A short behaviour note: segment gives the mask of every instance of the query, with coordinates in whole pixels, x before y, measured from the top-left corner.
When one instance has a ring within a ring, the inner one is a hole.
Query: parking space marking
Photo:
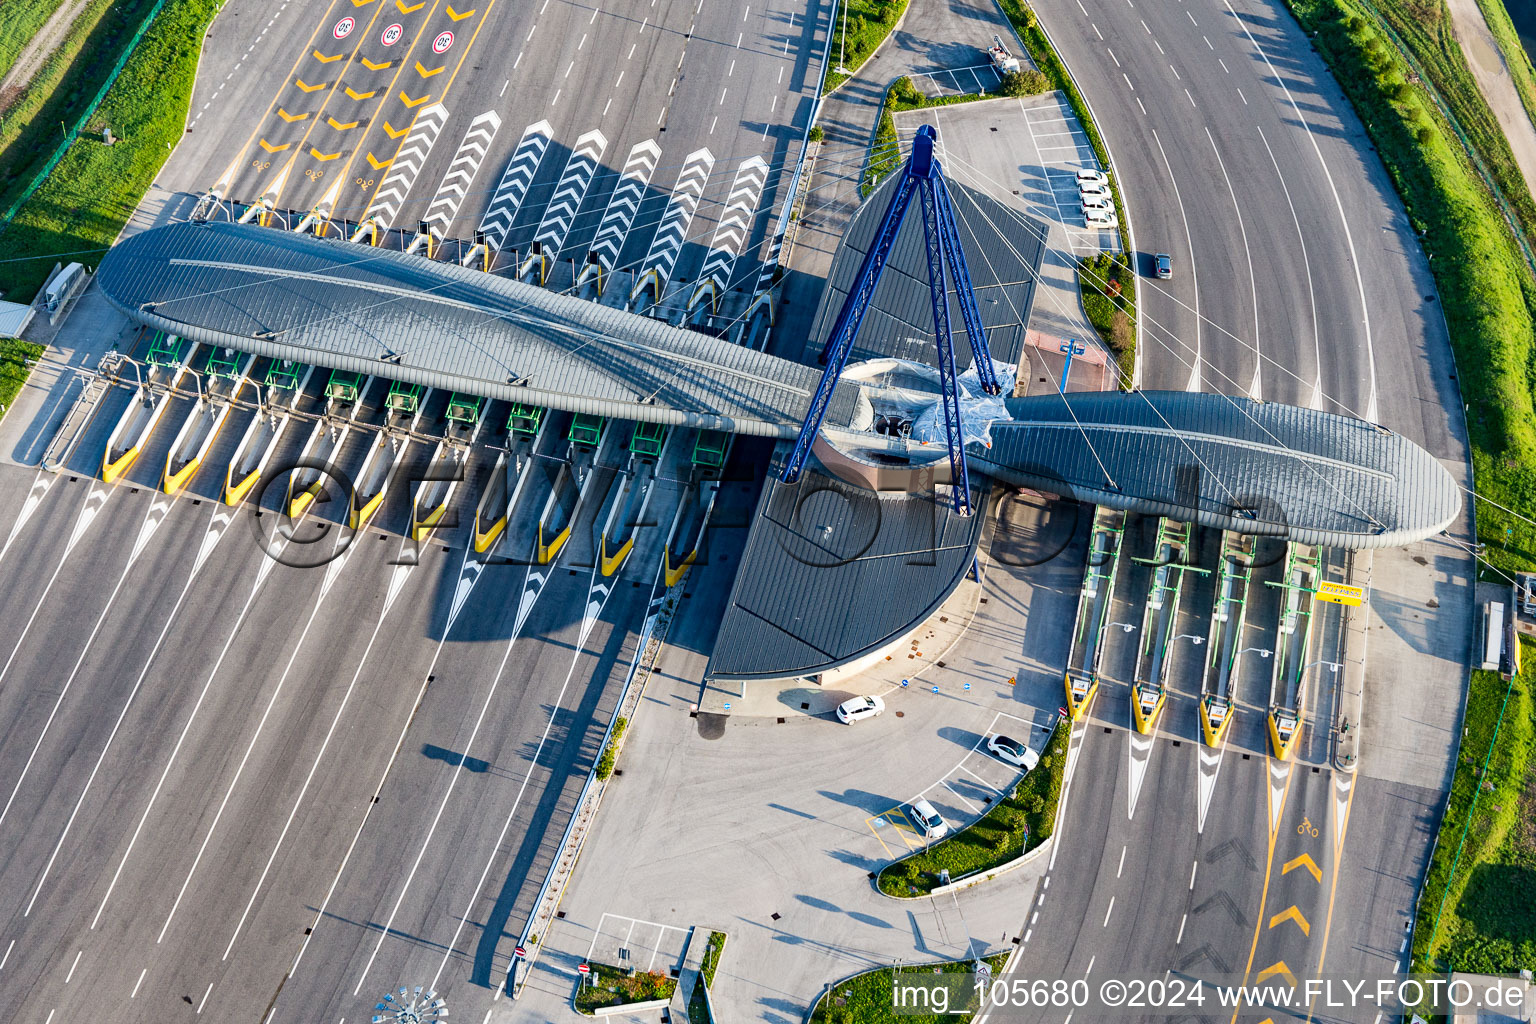
[[[1001,794],[1003,791],[993,786],[976,773],[968,768],[962,763],[958,768],[975,778],[983,785],[994,792]],[[989,754],[988,756],[1000,763],[1005,763],[1000,758],[996,758]]]
[[[953,793],[956,798],[970,810],[978,815],[982,813],[981,809],[977,807],[969,801],[946,779],[942,784]]]

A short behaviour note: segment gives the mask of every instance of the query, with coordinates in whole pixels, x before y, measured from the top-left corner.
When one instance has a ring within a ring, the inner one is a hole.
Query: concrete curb
[[[1366,652],[1368,640],[1369,603],[1357,607],[1345,606],[1343,629],[1344,637],[1344,670],[1332,733],[1334,741],[1333,763],[1336,770],[1352,774],[1358,770],[1364,697]],[[1368,549],[1350,554],[1348,582],[1363,585],[1369,598],[1373,563],[1373,553]]]
[[[641,1002],[615,1004],[611,1006],[594,1009],[589,1016],[600,1018],[626,1013],[633,1013],[665,1008],[670,1005],[671,999],[665,1000],[653,1000]],[[574,1009],[574,996],[572,996],[572,1004]]]

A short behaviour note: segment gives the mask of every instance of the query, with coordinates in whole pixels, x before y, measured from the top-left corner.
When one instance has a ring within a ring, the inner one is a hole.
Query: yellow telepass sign
[[[1319,585],[1316,595],[1318,599],[1351,606],[1359,606],[1363,604],[1364,592],[1363,587],[1331,581],[1322,581]]]

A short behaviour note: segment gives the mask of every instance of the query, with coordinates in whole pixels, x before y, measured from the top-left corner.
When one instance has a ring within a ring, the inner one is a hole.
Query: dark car
[[[1170,279],[1172,275],[1171,257],[1167,254],[1158,253],[1154,257],[1155,276],[1159,279]]]

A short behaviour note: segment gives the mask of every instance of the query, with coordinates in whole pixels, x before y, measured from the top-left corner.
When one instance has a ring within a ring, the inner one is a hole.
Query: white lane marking
[[[1198,22],[1196,22],[1191,13],[1186,9],[1186,13],[1193,25],[1194,23],[1198,28]]]
[[[197,1016],[201,1014],[213,987],[213,983],[210,983],[202,998],[198,1004],[196,1011]]]
[[[1321,389],[1320,329],[1309,259],[1303,233],[1296,210],[1290,196],[1284,175],[1281,172],[1273,152],[1261,127],[1257,127],[1258,132],[1265,145],[1287,201],[1297,233],[1308,285],[1308,291],[1312,317],[1314,338],[1314,353],[1316,381],[1312,398],[1313,403],[1317,402]]]
[[[1165,52],[1158,41],[1154,37],[1154,44],[1158,51],[1160,55],[1166,56]]]
[[[1248,101],[1240,88],[1235,91],[1237,91],[1244,105],[1248,105]]]
[[[1243,243],[1250,279],[1251,298],[1254,308],[1254,327],[1253,348],[1255,356],[1255,371],[1247,394],[1254,400],[1262,400],[1261,376],[1262,360],[1260,344],[1259,312],[1257,302],[1256,279],[1240,206],[1231,181],[1211,132],[1207,126],[1206,131],[1229,191]],[[1200,828],[1202,831],[1206,810],[1209,804],[1209,795],[1202,780],[1201,810],[1199,816]],[[1202,744],[1200,751],[1203,765],[1207,747]],[[1221,751],[1215,753],[1217,771],[1219,770]],[[1211,783],[1214,788],[1214,770]]]
[[[5,964],[8,960],[10,954],[15,945],[16,940],[12,939],[7,946],[4,955],[0,957],[0,970],[3,970]]]
[[[1202,39],[1207,43],[1208,48],[1214,51],[1214,47],[1206,36],[1202,35]]]
[[[1122,71],[1122,76],[1126,83],[1129,88],[1134,92],[1134,86],[1131,81],[1126,74]]]
[[[1185,88],[1184,90],[1189,101],[1193,108],[1197,106],[1188,88]]]
[[[1174,65],[1170,64],[1169,66],[1176,79],[1181,79]]]
[[[1139,108],[1143,116],[1147,116],[1147,112],[1142,104],[1138,96],[1136,99]]]
[[[39,470],[20,511],[0,552],[0,562],[10,549],[14,540],[36,509],[56,478],[53,474],[49,474]]]
[[[1224,60],[1218,57],[1218,62],[1223,69],[1224,72],[1230,74],[1230,69],[1225,65]]]
[[[1109,902],[1104,920],[1101,926],[1106,928],[1112,912],[1115,901],[1115,897],[1112,896]]]
[[[1039,913],[1038,909],[1032,913],[1029,923],[1030,926],[1037,922]]]
[[[1029,942],[1032,935],[1032,930],[1027,930],[1022,941],[1027,944]]]
[[[1128,846],[1123,845],[1116,874],[1117,879],[1121,877],[1128,848]]]
[[[66,975],[64,982],[67,986],[70,982],[83,954],[83,949],[79,950]]]
[[[1084,973],[1085,978],[1091,971],[1096,961],[1096,954],[1090,957],[1090,961]]]
[[[1150,28],[1149,28],[1144,20],[1141,21],[1142,26],[1148,35],[1151,36]]]
[[[1181,944],[1184,931],[1187,921],[1187,912],[1181,919],[1181,921],[1176,939],[1176,945]]]
[[[505,81],[503,86],[497,95],[500,97],[504,96],[506,90],[510,83],[510,79]]]
[[[1081,0],[1077,0],[1077,3],[1084,16],[1087,17],[1088,13],[1082,3]]]
[[[1118,59],[1110,48],[1106,47],[1106,51],[1109,55],[1117,68],[1123,67],[1122,66]]]
[[[1185,229],[1187,250],[1191,279],[1194,290],[1195,336],[1195,356],[1186,390],[1192,392],[1201,390],[1202,346],[1197,267],[1189,224],[1184,208],[1176,177],[1173,172],[1157,131],[1153,128],[1152,133],[1163,159]]]
[[[1100,41],[1104,41],[1104,38],[1097,25],[1093,23],[1092,27],[1096,35]]]
[[[1378,421],[1376,371],[1366,291],[1360,269],[1360,261],[1353,242],[1352,233],[1332,173],[1323,157],[1315,136],[1284,80],[1270,61],[1266,52],[1257,42],[1228,0],[1223,0],[1229,11],[1242,26],[1250,43],[1261,56],[1280,85],[1296,116],[1305,130],[1332,193],[1340,223],[1343,228],[1360,300],[1370,376],[1370,387],[1368,403],[1364,418],[1372,423]]]
[[[1194,862],[1192,865],[1190,878],[1188,888],[1192,891],[1194,887],[1196,874],[1198,866],[1198,862]]]
[[[142,969],[134,986],[130,995],[130,999],[136,998],[137,992],[138,992],[147,973],[147,967]]]

